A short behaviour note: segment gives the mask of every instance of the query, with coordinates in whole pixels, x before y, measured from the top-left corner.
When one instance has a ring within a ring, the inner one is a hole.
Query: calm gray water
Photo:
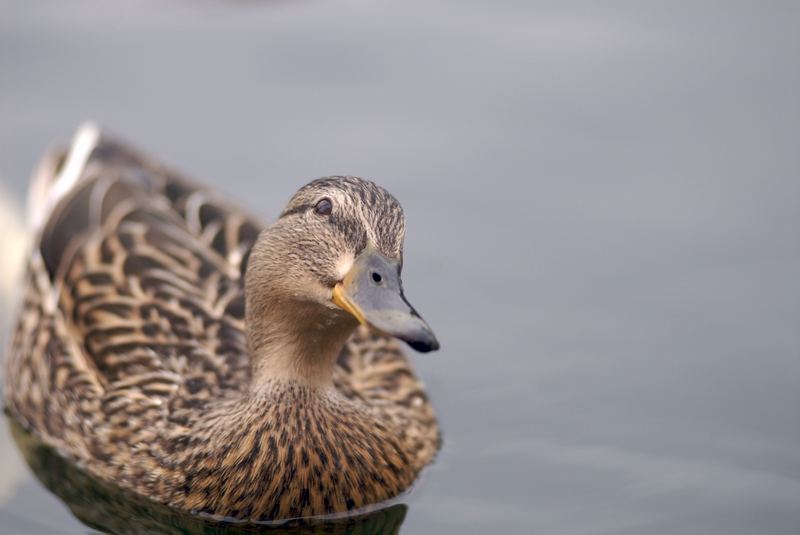
[[[220,188],[267,220],[275,216],[297,186],[326,174],[355,174],[373,178],[403,201],[409,222],[404,277],[407,294],[440,335],[442,352],[413,357],[440,414],[446,442],[439,458],[410,496],[402,533],[772,533],[797,533],[800,528],[800,4],[794,2],[678,2],[368,1],[129,2],[0,0],[0,181],[10,202],[21,206],[29,173],[46,145],[67,140],[80,122],[91,117],[159,158]],[[0,440],[0,532],[86,534],[87,529],[31,475],[3,425]]]

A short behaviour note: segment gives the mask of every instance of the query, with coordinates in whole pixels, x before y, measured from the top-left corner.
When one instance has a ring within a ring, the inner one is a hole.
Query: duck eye
[[[317,202],[314,209],[316,214],[323,215],[330,215],[332,211],[332,204],[331,200],[327,198],[323,198]]]

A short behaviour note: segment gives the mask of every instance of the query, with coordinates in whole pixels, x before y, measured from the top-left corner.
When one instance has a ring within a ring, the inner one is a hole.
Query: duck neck
[[[354,329],[355,321],[332,312],[319,304],[276,299],[266,297],[264,306],[247,307],[246,322],[248,351],[251,362],[251,390],[258,390],[275,382],[293,382],[316,388],[326,388],[332,386],[333,367],[342,348]]]

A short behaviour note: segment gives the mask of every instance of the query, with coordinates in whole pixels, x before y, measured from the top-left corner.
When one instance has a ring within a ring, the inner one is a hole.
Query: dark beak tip
[[[434,339],[424,341],[418,340],[411,341],[407,341],[408,345],[417,351],[422,353],[426,353],[439,350],[440,346],[438,340]]]

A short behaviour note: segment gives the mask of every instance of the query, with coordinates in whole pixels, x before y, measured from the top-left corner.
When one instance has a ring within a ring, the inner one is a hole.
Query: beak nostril
[[[371,276],[373,281],[376,283],[380,283],[382,281],[382,277],[379,273],[375,272],[372,272]]]

